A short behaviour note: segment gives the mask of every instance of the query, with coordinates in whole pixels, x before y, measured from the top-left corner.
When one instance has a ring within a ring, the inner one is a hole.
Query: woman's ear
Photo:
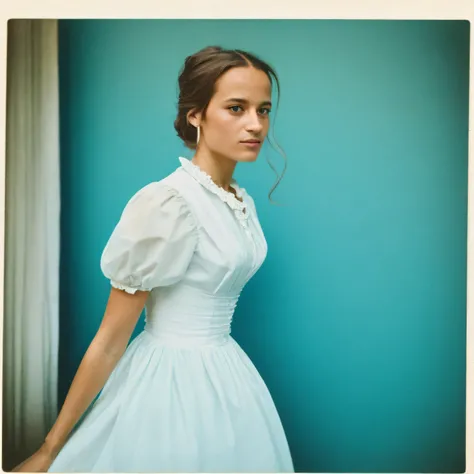
[[[201,120],[201,116],[202,116],[201,112],[197,112],[195,111],[197,110],[193,109],[188,112],[186,117],[188,123],[197,128],[199,125],[200,127]]]

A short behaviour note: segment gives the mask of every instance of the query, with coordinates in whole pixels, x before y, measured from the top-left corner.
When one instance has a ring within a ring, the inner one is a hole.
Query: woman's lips
[[[251,148],[255,148],[259,147],[261,142],[259,141],[255,141],[251,140],[253,141],[242,141],[241,143],[246,146]]]

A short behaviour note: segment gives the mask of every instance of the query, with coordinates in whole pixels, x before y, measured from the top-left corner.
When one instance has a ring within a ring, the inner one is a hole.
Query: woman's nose
[[[263,125],[258,115],[259,114],[250,114],[247,126],[247,130],[257,132],[261,131],[263,127]]]

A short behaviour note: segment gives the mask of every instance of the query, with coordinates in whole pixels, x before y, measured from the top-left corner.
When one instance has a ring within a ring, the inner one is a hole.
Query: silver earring
[[[200,138],[200,126],[198,126],[197,129],[197,133],[196,146],[199,142]]]

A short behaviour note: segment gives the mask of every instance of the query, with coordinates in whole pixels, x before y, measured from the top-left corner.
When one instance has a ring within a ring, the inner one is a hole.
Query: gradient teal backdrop
[[[255,163],[238,165],[235,177],[254,197],[269,246],[267,261],[243,291],[234,319],[233,335],[255,362],[273,396],[288,436],[297,471],[314,472],[465,472],[466,271],[469,23],[456,21],[129,21],[60,21],[62,216],[60,398],[61,404],[77,367],[103,316],[110,283],[100,274],[100,254],[127,200],[143,185],[160,179],[178,167],[178,155],[190,157],[173,130],[177,98],[177,75],[185,57],[208,44],[249,50],[273,64],[282,80],[281,107],[273,117],[276,137],[288,155],[288,170],[272,198],[285,206],[270,205],[267,194],[277,178],[265,160],[265,155],[282,171],[284,161],[268,146]]]

